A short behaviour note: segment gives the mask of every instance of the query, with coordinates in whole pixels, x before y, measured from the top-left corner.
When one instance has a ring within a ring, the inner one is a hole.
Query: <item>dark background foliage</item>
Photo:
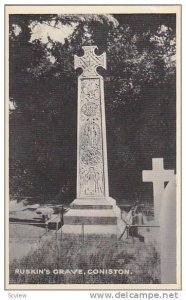
[[[176,169],[176,102],[175,67],[175,14],[137,14],[121,15],[10,15],[10,58],[9,62],[10,76],[10,99],[11,103],[10,118],[10,191],[11,197],[34,197],[37,201],[70,203],[76,196],[76,150],[77,96],[77,78],[81,71],[74,71],[74,55],[82,55],[82,45],[98,45],[97,55],[106,50],[107,58],[107,70],[98,69],[99,73],[104,77],[106,114],[109,179],[110,195],[120,203],[133,201],[137,198],[142,202],[146,201],[152,204],[152,183],[142,183],[142,170],[152,168],[152,157],[163,157],[165,168]],[[49,34],[47,43],[43,43],[41,39],[31,40],[32,32],[31,25],[39,23],[54,27],[59,31],[61,24],[68,25],[77,23],[71,35],[62,43],[52,39]],[[14,28],[20,29],[18,34]]]

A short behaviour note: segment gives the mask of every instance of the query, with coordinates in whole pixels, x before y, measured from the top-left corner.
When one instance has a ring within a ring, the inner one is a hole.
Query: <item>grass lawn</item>
[[[10,284],[54,284],[58,283],[65,284],[105,284],[109,283],[118,284],[139,284],[160,283],[160,272],[159,255],[152,243],[145,244],[136,240],[128,239],[120,241],[116,240],[116,237],[100,236],[96,235],[86,236],[83,241],[82,236],[72,235],[67,235],[63,234],[62,239],[58,235],[58,239],[51,237],[41,242],[39,247],[26,256],[19,260],[13,260],[10,266]],[[20,270],[28,273],[32,270],[37,273],[39,269],[42,274],[20,274]],[[72,274],[70,270],[81,270],[82,274]],[[99,270],[106,272],[110,272],[113,274],[98,274]],[[63,270],[60,274],[56,274],[58,269]],[[120,274],[116,271],[120,269]]]

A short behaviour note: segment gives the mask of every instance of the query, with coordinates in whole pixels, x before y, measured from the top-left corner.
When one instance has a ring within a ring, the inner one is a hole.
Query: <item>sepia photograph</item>
[[[180,90],[181,38],[181,5],[165,6],[61,6],[20,6],[6,5],[5,10],[6,24],[5,28],[6,52],[6,168],[6,289],[145,289],[181,289],[181,284],[181,137],[181,94]]]

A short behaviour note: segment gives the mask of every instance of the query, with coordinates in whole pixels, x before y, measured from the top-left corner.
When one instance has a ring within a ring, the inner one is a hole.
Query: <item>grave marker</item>
[[[96,46],[83,46],[84,54],[81,58],[75,55],[74,60],[74,65],[75,69],[80,68],[84,70],[78,79],[78,116],[77,139],[77,198],[71,204],[70,210],[64,216],[64,221],[63,232],[76,233],[81,233],[83,223],[85,234],[93,233],[102,234],[118,234],[118,224],[120,216],[120,210],[116,205],[116,201],[109,196],[107,160],[106,129],[105,115],[104,92],[104,85],[103,78],[97,73],[97,67],[101,67],[106,68],[106,53],[99,55],[95,55]]]
[[[156,223],[158,224],[160,223],[161,203],[165,187],[164,188],[164,183],[169,182],[174,174],[174,170],[165,170],[164,167],[163,158],[153,158],[152,161],[152,170],[143,170],[142,173],[142,178],[143,182],[152,182],[153,184],[153,188],[154,208],[154,218]]]

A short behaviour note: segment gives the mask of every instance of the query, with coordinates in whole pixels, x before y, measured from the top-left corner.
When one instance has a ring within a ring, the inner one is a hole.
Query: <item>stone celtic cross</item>
[[[104,95],[104,87],[103,78],[97,72],[97,67],[101,66],[101,67],[106,68],[106,54],[104,53],[98,57],[95,53],[96,46],[83,46],[84,54],[81,58],[75,55],[74,64],[75,69],[79,68],[83,69],[83,73],[78,77],[78,120],[77,153],[77,199],[89,199],[87,198],[96,199],[108,197],[108,182],[107,159],[106,136],[105,114]]]
[[[96,70],[100,67],[106,68],[106,54],[98,55],[95,52],[96,46],[83,46],[84,54],[81,58],[75,55],[74,65],[76,69],[80,67],[83,71],[78,78],[78,101],[77,124],[77,192],[76,199],[71,203],[70,208],[64,216],[64,221],[63,232],[75,234],[84,234],[103,234],[116,235],[120,234],[119,227],[119,222],[121,215],[119,207],[117,207],[116,202],[113,198],[109,197],[107,155],[106,132],[105,112],[104,93],[104,84],[103,79]]]

